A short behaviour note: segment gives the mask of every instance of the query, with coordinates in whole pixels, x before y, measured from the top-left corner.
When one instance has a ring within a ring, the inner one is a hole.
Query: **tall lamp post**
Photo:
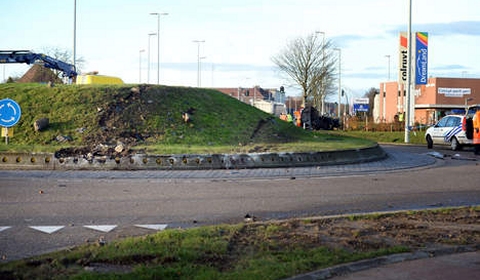
[[[338,116],[340,119],[341,115],[341,91],[342,93],[341,86],[341,49],[339,48],[335,48],[334,50],[338,51],[338,89]]]
[[[139,50],[139,83],[141,83],[141,65],[142,57],[142,53],[146,51],[144,49],[140,49],[142,50]]]
[[[390,68],[391,70],[390,64],[390,60],[391,56],[389,55],[385,55],[385,56],[388,60],[388,80],[386,81],[390,81]]]
[[[325,111],[324,109],[325,105],[324,103],[325,99],[325,79],[324,73],[326,72],[325,69],[325,32],[321,31],[317,31],[314,33],[318,34],[322,34],[322,76],[321,89],[320,87],[321,93],[321,112],[322,116],[324,115]]]
[[[195,40],[192,42],[197,43],[197,87],[200,87],[201,83],[200,63],[201,58],[200,55],[200,43],[204,43],[206,41],[204,40]]]
[[[158,13],[154,12],[156,13],[150,13],[150,15],[156,15],[157,17],[157,84],[161,84],[159,83],[160,75],[160,16],[164,15],[164,16],[169,14],[167,13]]]
[[[199,80],[198,87],[201,87],[201,79],[202,67],[201,67],[202,65],[201,60],[208,58],[206,56],[202,56],[203,57],[200,57],[199,72]]]
[[[148,66],[147,71],[147,83],[150,83],[150,52],[150,42],[151,36],[154,36],[158,34],[154,33],[149,33],[148,36],[148,43],[147,62]]]
[[[75,70],[76,71],[77,71],[76,68],[76,0],[74,0],[74,19],[73,26],[74,24],[73,31],[73,63]]]
[[[407,84],[406,95],[405,118],[405,124],[404,143],[410,143],[409,127],[411,122],[412,115],[411,117],[411,80],[412,68],[411,70],[412,64],[412,35],[412,0],[409,0],[408,11],[408,26],[407,39],[408,37],[407,44]]]

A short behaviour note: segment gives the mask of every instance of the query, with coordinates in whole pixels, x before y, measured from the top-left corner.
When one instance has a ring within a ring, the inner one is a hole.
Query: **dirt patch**
[[[134,153],[132,148],[152,135],[137,128],[144,126],[145,119],[152,113],[145,109],[146,101],[142,99],[142,94],[147,90],[148,86],[140,86],[129,89],[123,87],[112,99],[105,102],[102,107],[96,108],[97,112],[97,122],[98,130],[89,133],[84,136],[84,141],[85,145],[81,147],[73,147],[60,149],[55,154],[56,158],[63,157],[85,157],[105,156],[108,158],[114,158],[118,156],[126,156]]]
[[[379,215],[374,215],[363,218],[352,216],[347,217],[293,220],[278,222],[279,230],[267,238],[274,240],[278,250],[285,250],[294,245],[299,245],[305,248],[324,246],[333,249],[342,249],[352,252],[366,252],[381,249],[386,249],[401,246],[413,251],[422,248],[434,248],[449,247],[455,245],[472,245],[480,248],[480,210],[472,208],[461,208],[451,210],[385,214]],[[254,223],[246,225],[232,241],[231,248],[235,251],[243,251],[242,247],[258,244],[257,227],[266,227],[269,223]]]

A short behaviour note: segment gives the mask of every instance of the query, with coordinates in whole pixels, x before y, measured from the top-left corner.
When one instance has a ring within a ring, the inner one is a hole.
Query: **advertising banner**
[[[398,83],[401,84],[406,84],[407,80],[407,72],[408,50],[408,45],[407,32],[400,32],[399,41],[399,64],[398,74],[399,72]]]
[[[423,85],[427,84],[428,78],[428,32],[416,32],[415,37],[415,85]]]

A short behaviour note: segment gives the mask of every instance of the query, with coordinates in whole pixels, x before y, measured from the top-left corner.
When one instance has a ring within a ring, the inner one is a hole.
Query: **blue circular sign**
[[[19,105],[14,100],[10,99],[6,98],[8,99],[4,99],[0,100],[0,126],[6,127],[8,128],[13,126],[19,121],[21,114],[21,109]]]

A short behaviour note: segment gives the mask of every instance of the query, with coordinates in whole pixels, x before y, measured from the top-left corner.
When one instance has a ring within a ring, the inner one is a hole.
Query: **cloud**
[[[458,22],[440,23],[413,24],[415,25],[411,27],[417,31],[422,31],[441,36],[454,35],[480,36],[480,21],[456,21]],[[398,27],[390,30],[389,29],[389,33],[398,34],[399,30],[406,30],[406,26],[396,26]]]
[[[366,40],[374,38],[370,36],[364,36],[353,34],[348,34],[346,35],[335,36],[331,39],[334,47],[342,48],[346,48],[346,47],[358,44],[359,41]]]
[[[462,65],[456,64],[452,64],[450,65],[442,65],[434,67],[432,70],[437,71],[444,71],[449,70],[447,71],[458,70],[465,70],[469,68]]]
[[[202,61],[201,66],[203,70],[211,70],[213,65],[213,71],[230,72],[257,71],[275,71],[275,66],[271,65],[260,65],[242,64],[222,63],[208,62]],[[166,68],[174,70],[197,71],[198,63],[161,63],[162,68]]]
[[[420,31],[429,33],[436,36],[462,35],[471,36],[480,36],[480,21],[455,21],[457,22],[441,23],[414,24],[412,27],[412,32]],[[407,26],[405,24],[394,26],[381,35],[367,35],[349,34],[331,37],[335,46],[342,48],[350,46],[354,46],[365,40],[379,40],[391,37],[398,37],[399,32],[403,31],[407,32]]]

